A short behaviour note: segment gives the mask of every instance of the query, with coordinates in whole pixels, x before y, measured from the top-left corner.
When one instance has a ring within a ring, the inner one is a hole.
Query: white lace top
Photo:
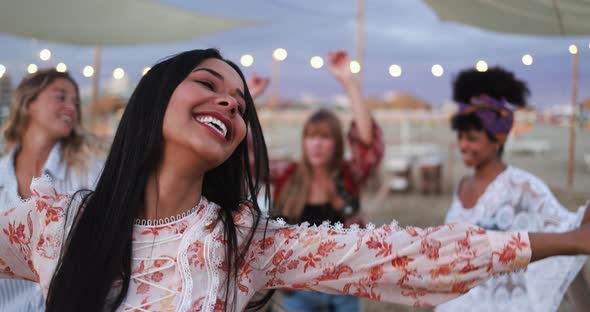
[[[280,288],[349,294],[373,299],[419,306],[431,306],[458,296],[493,275],[524,269],[530,260],[531,250],[527,232],[490,232],[468,224],[450,224],[428,229],[402,228],[393,223],[377,228],[370,225],[365,229],[343,229],[341,224],[316,226],[289,226],[279,221],[269,222],[267,230],[256,230],[252,243],[238,272],[238,277],[231,288],[236,290],[237,297],[230,299],[240,312],[258,290]],[[221,207],[203,197],[194,213],[175,221],[154,226],[135,225],[133,229],[132,273],[129,291],[118,311],[221,311],[226,291],[224,258],[223,223],[217,220]],[[70,196],[58,193],[48,181],[36,180],[31,187],[34,197],[18,206],[6,209],[0,216],[0,278],[26,279],[40,283],[45,295],[63,243],[64,230],[71,226],[72,215],[67,218]],[[236,225],[243,230],[238,236],[238,244],[244,243],[244,232],[252,228],[251,208],[243,204],[233,217]]]
[[[575,214],[562,206],[543,182],[532,174],[514,167],[507,167],[487,188],[478,200],[473,208],[465,209],[456,193],[446,219],[446,223],[459,222],[473,223],[485,229],[502,231],[519,230],[534,232],[563,232],[578,227],[584,215],[585,207],[581,207]],[[466,294],[436,308],[437,312],[451,311],[455,312],[472,311],[477,305],[477,311],[528,312],[555,312],[558,308],[566,290],[573,279],[582,268],[587,258],[585,255],[574,257],[555,257],[531,264],[526,272],[516,273],[492,279],[471,290]]]

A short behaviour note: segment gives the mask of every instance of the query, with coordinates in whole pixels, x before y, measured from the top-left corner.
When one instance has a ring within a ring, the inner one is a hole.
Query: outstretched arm
[[[346,92],[350,100],[351,112],[358,128],[361,140],[366,144],[369,145],[373,142],[372,124],[372,120],[370,112],[368,108],[363,101],[358,82],[350,71],[350,60],[346,52],[342,51],[338,51],[328,53],[327,60],[327,66],[329,71],[336,80],[338,80]]]
[[[20,279],[24,279],[32,281],[37,281],[38,277],[32,262],[33,255],[32,251],[34,247],[34,228],[37,223],[34,205],[30,201],[16,204],[12,207],[1,207],[0,222],[0,278]]]
[[[50,182],[44,178],[34,179],[31,185],[32,197],[26,201],[20,202],[8,207],[0,207],[0,278],[17,279],[22,279],[39,282],[41,276],[51,276],[55,263],[59,260],[67,218],[66,215],[69,210],[74,213],[74,209],[68,210],[70,200],[70,196],[58,193]],[[71,214],[69,220],[72,221]]]
[[[286,226],[276,229],[269,228],[266,234],[255,238],[251,252],[247,258],[250,269],[258,276],[250,278],[256,289],[271,288],[303,289],[328,293],[344,293],[384,301],[402,303],[417,306],[428,306],[447,301],[463,293],[493,275],[525,268],[529,261],[531,250],[526,232],[487,232],[477,227],[465,224],[451,224],[428,229],[401,228],[393,224],[376,229],[358,230],[345,230],[337,226],[333,228],[325,227]]]
[[[567,233],[549,234],[486,231],[480,228],[466,224],[450,224],[429,229],[401,228],[393,224],[376,229],[360,230],[345,230],[340,227],[271,226],[265,234],[256,235],[246,260],[248,269],[239,281],[253,283],[254,289],[272,288],[302,289],[328,293],[343,293],[378,300],[421,306],[427,306],[442,303],[462,294],[494,275],[525,269],[529,262],[552,256],[590,253],[590,240],[582,238],[590,236],[590,225],[585,225],[579,229]]]
[[[530,233],[529,236],[532,252],[531,261],[540,260],[551,256],[584,254],[589,255],[590,253],[590,223],[585,223],[575,230],[563,233]]]

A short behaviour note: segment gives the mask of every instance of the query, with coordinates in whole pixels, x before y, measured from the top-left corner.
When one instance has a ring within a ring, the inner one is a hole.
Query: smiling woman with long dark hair
[[[290,226],[280,221],[269,222],[252,199],[257,198],[261,181],[267,181],[268,163],[265,144],[254,106],[242,73],[236,65],[222,58],[215,49],[185,52],[158,63],[141,80],[131,98],[117,131],[102,174],[94,192],[79,192],[73,196],[61,194],[45,179],[35,179],[31,186],[33,197],[0,215],[0,277],[31,280],[40,283],[47,297],[47,311],[238,311],[258,307],[269,298],[251,302],[258,291],[283,288],[347,294],[420,306],[440,303],[459,295],[492,275],[525,268],[528,262],[559,254],[590,253],[590,242],[581,238],[590,236],[590,226],[562,234],[529,234],[525,232],[495,232],[464,224],[446,225],[429,229],[401,228],[394,224],[376,228],[344,230],[338,226]],[[252,138],[253,170],[249,169],[249,151],[245,138],[249,130]]]

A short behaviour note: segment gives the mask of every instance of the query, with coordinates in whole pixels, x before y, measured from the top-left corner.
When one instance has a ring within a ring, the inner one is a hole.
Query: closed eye
[[[199,80],[195,80],[194,82],[198,83],[204,86],[208,89],[212,91],[215,91],[215,85],[213,83],[206,81]]]

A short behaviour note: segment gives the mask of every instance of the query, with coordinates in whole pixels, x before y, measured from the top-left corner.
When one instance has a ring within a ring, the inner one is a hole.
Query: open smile
[[[212,131],[212,132],[225,141],[229,141],[231,138],[232,130],[232,126],[230,121],[226,118],[220,114],[215,112],[208,112],[206,113],[199,113],[193,115],[193,119],[199,123],[205,126]]]

